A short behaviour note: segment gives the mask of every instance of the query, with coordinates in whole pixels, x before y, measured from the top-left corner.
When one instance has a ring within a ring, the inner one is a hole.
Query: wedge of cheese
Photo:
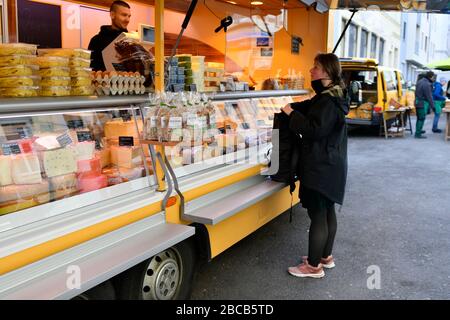
[[[48,177],[53,177],[77,172],[77,168],[76,155],[72,148],[60,148],[62,149],[57,149],[43,152],[43,164],[45,172]]]
[[[37,156],[33,154],[21,154],[12,157],[12,162],[11,171],[12,179],[15,184],[37,184],[42,182],[40,162]]]
[[[140,149],[140,147],[131,147],[111,146],[111,163],[120,167],[128,168],[130,169],[142,165],[142,159]]]

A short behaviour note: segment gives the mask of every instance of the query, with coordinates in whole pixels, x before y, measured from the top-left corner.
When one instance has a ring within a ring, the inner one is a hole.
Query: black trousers
[[[308,263],[316,268],[320,262],[321,258],[325,258],[331,255],[337,228],[337,222],[335,210],[335,204],[329,207],[311,208],[306,209],[311,220],[309,235]]]

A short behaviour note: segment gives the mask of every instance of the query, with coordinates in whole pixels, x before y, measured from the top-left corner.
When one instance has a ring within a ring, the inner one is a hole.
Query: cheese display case
[[[80,101],[61,98],[54,101],[39,99],[24,102],[13,99],[2,101],[2,111],[0,118],[0,216],[16,213],[27,217],[25,222],[31,222],[41,219],[44,212],[46,217],[65,212],[66,208],[74,209],[154,185],[152,162],[148,150],[140,144],[139,133],[143,126],[139,108],[128,103],[123,106],[109,101],[109,108],[95,108],[96,101],[92,105],[84,108]],[[30,112],[2,112],[6,110],[14,110],[14,102],[30,107]],[[59,108],[59,104],[69,103],[79,108]],[[146,98],[139,98],[136,102],[144,102]]]

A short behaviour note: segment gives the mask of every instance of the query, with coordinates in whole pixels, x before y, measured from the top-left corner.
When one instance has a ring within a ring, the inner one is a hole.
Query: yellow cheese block
[[[10,156],[0,156],[0,186],[3,186],[8,185],[13,183],[11,173],[11,167],[12,165]]]
[[[138,127],[139,132],[137,132],[136,130],[136,126],[134,121],[129,121],[123,122],[125,121],[110,121],[106,123],[104,127],[104,131],[105,137],[109,139],[113,138],[117,138],[121,136],[131,136],[137,139],[139,138],[139,133],[140,132],[142,132],[143,126],[141,122],[142,121],[138,121]]]
[[[111,163],[120,167],[128,168],[130,169],[142,165],[142,159],[141,154],[140,147],[129,147],[111,146]]]

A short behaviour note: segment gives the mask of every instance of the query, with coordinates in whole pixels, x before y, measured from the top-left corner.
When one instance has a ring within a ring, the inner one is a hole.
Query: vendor
[[[114,1],[110,8],[111,25],[106,25],[102,26],[99,33],[92,38],[89,44],[88,49],[92,51],[91,58],[92,56],[91,67],[94,71],[105,71],[106,69],[103,59],[102,52],[107,46],[123,32],[128,32],[127,28],[130,21],[131,13],[131,9],[129,4],[123,1]]]

